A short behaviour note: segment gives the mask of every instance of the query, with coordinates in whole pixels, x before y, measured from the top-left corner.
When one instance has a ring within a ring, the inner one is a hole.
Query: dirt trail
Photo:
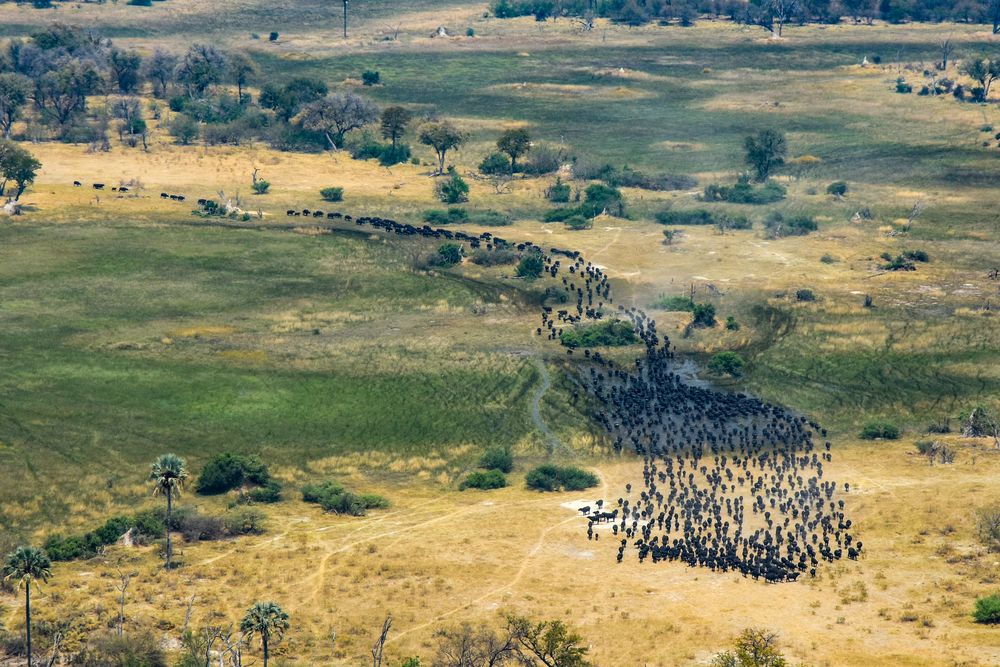
[[[575,457],[575,452],[567,445],[561,442],[551,431],[542,417],[540,412],[541,402],[545,394],[552,386],[551,377],[543,361],[537,357],[533,360],[539,371],[542,382],[533,395],[531,407],[531,418],[536,427],[542,434],[547,448],[550,455],[554,453],[557,448],[562,450],[567,456]]]

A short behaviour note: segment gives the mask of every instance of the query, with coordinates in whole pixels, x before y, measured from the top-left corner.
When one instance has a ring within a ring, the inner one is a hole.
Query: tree
[[[408,123],[412,120],[413,114],[406,108],[399,106],[390,106],[383,110],[381,118],[381,133],[383,138],[390,139],[392,144],[392,149],[396,148],[398,139],[405,133]]]
[[[741,633],[740,637],[736,640],[734,650],[717,655],[711,664],[715,667],[784,667],[787,663],[785,659],[777,649],[776,644],[777,634],[760,629],[748,628]]]
[[[541,276],[544,269],[544,261],[541,254],[536,252],[525,253],[519,262],[516,268],[516,275],[527,280],[534,280]]]
[[[113,48],[108,55],[109,72],[113,84],[121,94],[129,94],[135,92],[141,82],[140,71],[142,60],[141,55],[135,51],[126,51],[121,49]]]
[[[29,184],[33,182],[41,163],[27,150],[10,142],[5,141],[0,144],[0,174],[4,178],[0,186],[0,196],[2,196],[8,181],[13,181],[16,186],[14,200],[17,201]]]
[[[988,97],[992,84],[1000,75],[1000,59],[992,59],[984,54],[962,63],[961,72],[978,82],[981,90],[975,91],[975,101],[985,102]]]
[[[202,44],[196,44],[191,46],[175,70],[175,77],[184,87],[192,98],[202,97],[210,86],[220,83],[223,79],[227,69],[227,60],[224,54],[213,46]]]
[[[453,167],[449,167],[448,173],[449,177],[445,180],[435,185],[435,192],[438,198],[443,202],[449,204],[455,204],[468,201],[469,186],[466,182]]]
[[[464,142],[465,137],[461,131],[450,122],[446,120],[437,122],[429,122],[421,127],[419,138],[420,142],[433,148],[438,160],[438,168],[434,175],[444,174],[446,153],[450,150],[455,149]]]
[[[51,576],[51,562],[43,550],[32,547],[20,547],[8,555],[3,569],[3,580],[8,581],[16,581],[18,587],[23,587],[25,592],[25,611],[26,643],[29,667],[33,665],[31,630],[31,584],[39,580],[46,582]]]
[[[46,73],[37,80],[33,97],[34,103],[44,118],[55,123],[63,131],[79,115],[86,111],[88,96],[100,91],[102,80],[101,75],[91,61],[70,60],[57,69]]]
[[[240,624],[240,628],[249,642],[255,635],[259,637],[262,646],[264,667],[268,664],[270,648],[271,644],[280,641],[286,631],[290,627],[289,616],[276,602],[256,602],[247,612]]]
[[[516,169],[516,161],[518,157],[525,154],[530,150],[531,144],[530,136],[527,130],[523,128],[507,129],[501,134],[496,143],[498,150],[510,157],[510,166],[512,174]]]
[[[547,667],[586,667],[591,664],[586,660],[587,648],[582,645],[582,637],[568,628],[561,620],[535,623],[526,618],[510,615],[506,618],[508,631],[513,639],[519,644],[518,651],[531,664],[535,659]]]
[[[350,92],[346,93],[335,93],[307,105],[302,109],[301,117],[303,128],[323,133],[330,145],[331,149],[336,150],[342,147],[346,133],[372,123],[378,119],[378,109],[376,105],[362,96]]]
[[[5,139],[10,137],[13,125],[16,121],[28,99],[31,88],[31,81],[28,77],[15,73],[2,73],[0,77],[0,129]]]
[[[259,74],[259,69],[256,63],[248,54],[241,52],[230,53],[228,65],[229,75],[234,83],[237,85],[238,93],[238,99],[242,104],[244,97],[244,89],[251,80]]]
[[[755,136],[745,138],[745,161],[754,171],[757,182],[766,182],[772,170],[784,163],[784,159],[787,152],[786,142],[784,134],[775,130],[769,129],[760,132]]]
[[[509,631],[501,635],[485,625],[475,627],[467,622],[455,628],[439,630],[436,634],[439,640],[437,655],[434,664],[443,667],[498,667],[509,662],[515,657],[517,642]]]
[[[709,370],[719,375],[729,375],[733,377],[737,377],[741,376],[745,365],[745,361],[738,353],[730,351],[723,351],[714,355],[708,364]]]
[[[166,527],[166,568],[170,569],[172,565],[171,561],[172,555],[171,530],[172,504],[174,495],[179,495],[188,476],[184,460],[173,454],[166,454],[161,456],[152,464],[149,478],[154,484],[154,494],[162,494],[166,496],[167,502]]]
[[[259,102],[263,108],[273,109],[282,121],[287,122],[301,110],[302,106],[319,99],[328,94],[328,86],[321,81],[304,77],[299,77],[292,80],[283,87],[278,87],[272,84],[265,84],[260,93]]]
[[[160,49],[156,49],[151,56],[144,61],[142,68],[143,75],[152,83],[154,96],[165,97],[168,86],[172,80],[178,63],[178,58],[174,55]]]

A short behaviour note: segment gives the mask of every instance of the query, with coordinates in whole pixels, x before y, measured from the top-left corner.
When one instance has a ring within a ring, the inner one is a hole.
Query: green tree
[[[440,260],[444,265],[449,266],[455,265],[461,262],[463,255],[462,248],[460,245],[453,243],[447,243],[440,246],[437,251]]]
[[[142,56],[136,51],[128,51],[116,48],[112,48],[108,56],[108,64],[110,76],[114,85],[120,94],[130,94],[136,91],[141,81],[140,70],[141,72]]]
[[[534,280],[541,276],[544,269],[544,262],[540,253],[526,253],[521,259],[517,266],[516,271],[516,276],[530,280]]]
[[[188,476],[184,460],[173,454],[161,455],[152,465],[149,478],[154,484],[154,494],[161,494],[166,496],[167,503],[166,526],[166,568],[170,569],[172,565],[171,518],[172,514],[172,506],[174,495],[179,495]]]
[[[756,182],[766,182],[774,168],[783,164],[787,151],[785,135],[775,130],[769,129],[760,132],[755,136],[745,138],[745,160],[754,172]]]
[[[31,90],[31,81],[28,77],[15,73],[0,74],[0,129],[4,138],[9,138],[14,124],[18,118],[22,109],[28,101],[28,97]]]
[[[442,202],[450,204],[454,204],[468,201],[469,186],[453,167],[449,167],[447,180],[435,184],[435,193]]]
[[[25,611],[26,643],[29,667],[33,665],[31,630],[31,584],[39,580],[46,582],[51,576],[51,562],[43,550],[32,547],[20,547],[7,556],[2,572],[4,581],[12,582],[16,581],[18,587],[23,587],[25,592]]]
[[[430,122],[420,128],[419,141],[423,144],[434,148],[438,161],[438,168],[434,175],[444,174],[446,153],[460,146],[465,140],[463,133],[448,120],[436,122]]]
[[[400,106],[389,106],[383,110],[381,117],[381,122],[380,127],[383,138],[390,139],[393,149],[396,149],[398,140],[405,132],[407,127],[413,116],[412,112],[405,108]]]
[[[734,650],[717,655],[712,662],[713,667],[784,667],[788,664],[776,646],[777,634],[760,629],[748,628],[736,640]]]
[[[87,97],[99,91],[102,86],[102,76],[91,61],[70,60],[59,68],[48,72],[37,80],[33,94],[33,102],[44,120],[55,123],[62,132],[67,126],[87,109]]]
[[[498,150],[510,157],[510,168],[512,173],[517,169],[516,164],[517,158],[527,153],[531,147],[531,141],[530,136],[527,130],[523,128],[507,129],[501,134],[496,143]]]
[[[38,170],[42,165],[29,151],[17,145],[4,140],[0,145],[0,175],[4,179],[0,183],[0,197],[5,192],[7,181],[13,181],[16,186],[14,200],[17,201],[30,183],[34,182]]]
[[[249,83],[259,74],[259,69],[256,63],[248,54],[241,52],[230,53],[228,60],[228,70],[230,79],[237,85],[239,103],[243,103],[244,99],[244,90]]]
[[[213,46],[202,44],[193,44],[175,69],[175,76],[193,98],[202,97],[210,86],[220,83],[224,78],[227,68],[227,60],[224,54]]]
[[[984,54],[961,63],[960,71],[979,83],[981,90],[975,92],[974,100],[983,102],[987,99],[992,85],[996,79],[1000,77],[1000,58],[993,59]]]
[[[737,377],[741,376],[745,365],[745,361],[738,353],[730,351],[724,351],[716,354],[712,357],[708,364],[709,371],[721,375],[729,375],[733,377]]]
[[[335,93],[306,105],[301,112],[302,126],[309,130],[322,132],[333,150],[342,147],[346,133],[373,123],[378,118],[379,112],[376,105],[362,96],[349,92],[347,93]]]
[[[509,634],[518,642],[520,651],[528,656],[530,660],[537,660],[547,667],[586,667],[591,664],[586,659],[588,648],[583,645],[583,637],[572,631],[561,621],[545,621],[536,623],[524,617],[510,615],[506,617]]]
[[[262,646],[264,667],[268,664],[271,644],[279,642],[290,626],[289,616],[276,602],[268,602],[257,602],[248,610],[241,622],[240,628],[249,642],[255,636],[259,637]]]

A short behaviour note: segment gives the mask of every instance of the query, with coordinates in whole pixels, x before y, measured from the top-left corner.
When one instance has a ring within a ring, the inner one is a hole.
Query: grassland
[[[928,466],[911,445],[929,423],[1000,397],[1000,341],[991,307],[998,286],[985,275],[996,264],[997,148],[982,148],[984,123],[1000,127],[997,108],[893,93],[900,73],[916,83],[946,34],[967,54],[988,46],[992,37],[970,26],[792,27],[781,42],[721,22],[688,29],[601,25],[582,35],[568,22],[486,21],[479,4],[425,2],[394,13],[388,3],[364,3],[350,41],[336,40],[339,16],[324,3],[296,3],[294,8],[227,2],[231,13],[191,0],[169,0],[152,8],[84,4],[46,13],[0,5],[4,35],[18,35],[53,19],[100,27],[122,44],[176,46],[198,37],[252,50],[271,80],[306,74],[346,86],[364,69],[379,69],[385,83],[366,94],[455,118],[472,136],[454,162],[471,172],[503,126],[526,123],[535,137],[593,159],[709,181],[734,177],[743,136],[763,126],[787,131],[792,153],[820,160],[779,176],[790,197],[770,210],[817,215],[821,230],[807,237],[769,241],[759,231],[764,208],[728,206],[755,219],[757,230],[726,233],[692,227],[669,246],[651,216],[664,207],[701,207],[692,194],[626,190],[630,219],[598,218],[592,230],[574,232],[540,221],[548,179],[517,179],[508,195],[473,181],[471,206],[502,210],[517,218],[503,236],[576,249],[608,270],[620,300],[646,306],[662,294],[694,294],[743,324],[739,331],[707,330],[682,338],[687,314],[654,313],[681,352],[699,361],[719,349],[739,349],[751,363],[737,386],[802,411],[830,426],[836,448],[831,477],[846,483],[868,557],[824,570],[819,580],[766,588],[740,578],[667,565],[613,564],[610,538],[587,544],[570,503],[590,497],[528,494],[519,482],[526,465],[547,455],[544,437],[530,416],[543,362],[554,376],[539,413],[563,445],[556,453],[601,472],[599,497],[612,498],[641,471],[634,459],[610,457],[571,404],[564,355],[530,336],[538,320],[522,285],[497,270],[466,266],[436,275],[414,270],[415,251],[396,240],[350,232],[322,234],[307,222],[283,230],[288,206],[321,207],[320,187],[345,186],[344,210],[415,221],[434,205],[427,164],[384,168],[338,156],[281,154],[259,146],[231,148],[178,147],[154,127],[152,150],[88,153],[83,146],[32,145],[44,166],[24,217],[0,225],[0,543],[39,539],[55,530],[86,529],[106,514],[153,503],[142,480],[152,455],[175,450],[195,467],[221,449],[261,453],[290,490],[325,475],[390,497],[394,508],[362,519],[332,517],[293,499],[269,508],[270,531],[262,537],[182,546],[180,571],[162,573],[154,549],[112,548],[104,559],[60,566],[38,607],[42,619],[64,619],[76,610],[79,631],[106,627],[113,613],[113,565],[121,559],[137,571],[128,622],[176,640],[193,594],[193,626],[232,620],[256,598],[276,598],[293,614],[293,629],[283,651],[289,664],[359,664],[385,612],[396,616],[391,656],[433,653],[433,633],[443,624],[494,619],[501,608],[568,620],[588,638],[598,665],[701,665],[747,624],[772,627],[797,663],[823,665],[990,665],[1000,660],[993,635],[970,621],[971,598],[996,589],[1000,568],[973,537],[971,509],[994,498],[1000,457],[987,443],[946,437],[960,452],[954,466]],[[194,197],[247,191],[252,165],[273,183],[271,195],[243,198],[245,208],[265,214],[236,230],[198,224],[187,205],[158,199],[161,189]],[[458,493],[456,484],[484,446],[514,446],[519,461],[511,489]],[[932,259],[913,273],[880,273],[879,254],[924,248]],[[879,416],[905,428],[900,442],[859,443],[860,424]],[[138,183],[128,198],[71,187],[72,180]],[[435,26],[474,27],[476,38],[429,39]],[[889,234],[917,201],[927,206],[907,234]],[[827,182],[844,179],[851,185],[844,200],[823,194]],[[186,497],[181,502],[215,512],[227,500]],[[4,598],[8,627],[18,627],[16,598]],[[273,46],[249,38],[274,29],[284,36]],[[817,302],[795,302],[799,288],[814,289]],[[865,56],[882,55],[883,66],[859,67]],[[874,219],[851,219],[867,206]],[[382,39],[399,22],[397,40]]]

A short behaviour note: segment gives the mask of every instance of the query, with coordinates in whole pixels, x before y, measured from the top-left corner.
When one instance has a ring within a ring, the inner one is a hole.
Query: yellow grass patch
[[[186,326],[175,329],[169,332],[172,337],[179,338],[197,338],[205,336],[215,336],[229,334],[235,331],[233,327],[221,325],[198,325],[196,326]]]

